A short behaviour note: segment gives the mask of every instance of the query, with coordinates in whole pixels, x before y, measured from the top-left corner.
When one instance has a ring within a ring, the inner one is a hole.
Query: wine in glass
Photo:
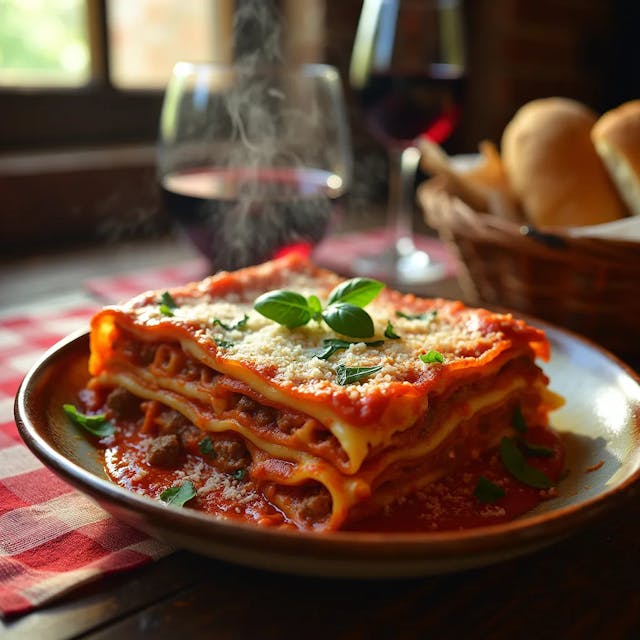
[[[254,64],[180,63],[175,66],[163,103],[158,158],[159,177],[170,216],[182,227],[195,246],[210,260],[212,270],[233,269],[263,261],[293,250],[309,253],[325,234],[339,200],[349,186],[352,168],[351,149],[340,78],[336,69],[328,65],[262,66]]]
[[[361,273],[374,275],[400,285],[426,283],[442,279],[445,267],[415,247],[413,236],[413,212],[415,179],[420,157],[417,142],[422,136],[441,144],[451,135],[460,114],[459,102],[465,68],[465,56],[460,0],[364,0],[353,49],[350,68],[350,81],[359,98],[369,130],[387,149],[390,163],[388,217],[389,246],[383,254],[357,257],[353,270]]]

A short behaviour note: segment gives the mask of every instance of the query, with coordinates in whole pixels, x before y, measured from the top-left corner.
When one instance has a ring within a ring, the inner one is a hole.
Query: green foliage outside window
[[[82,84],[89,79],[89,50],[86,6],[84,0],[0,0],[0,85],[61,84]]]

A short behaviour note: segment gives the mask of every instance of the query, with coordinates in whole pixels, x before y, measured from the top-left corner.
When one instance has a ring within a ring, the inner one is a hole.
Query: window
[[[0,0],[0,191],[3,195],[3,213],[0,217],[0,248],[5,254],[93,239],[112,240],[138,235],[148,235],[163,226],[155,174],[155,143],[163,92],[174,62],[181,59],[217,60],[230,58],[232,49],[242,43],[232,40],[232,26],[238,15],[265,11],[270,7],[279,9],[293,27],[286,31],[288,40],[282,44],[286,59],[317,61],[321,59],[325,0]]]
[[[175,60],[182,59],[212,59],[215,55],[215,31],[221,14],[230,20],[235,2],[230,0],[0,0],[0,151],[110,145],[125,143],[151,142],[155,139],[163,89]]]
[[[161,88],[165,86],[176,60],[209,60],[218,58],[215,45],[219,40],[212,33],[221,18],[218,14],[224,3],[213,3],[209,0],[191,0],[187,1],[163,0],[111,0],[108,4],[107,24],[109,40],[109,66],[113,85],[119,88]]]
[[[82,0],[62,0],[55,2],[44,0],[27,0],[20,2],[13,0],[0,0],[0,86],[74,86],[86,84],[90,78],[90,59],[86,3]]]
[[[174,63],[179,60],[225,60],[231,56],[233,20],[243,13],[258,13],[270,6],[279,8],[297,26],[287,30],[287,41],[283,42],[284,53],[302,54],[306,60],[321,60],[319,44],[323,36],[324,0],[192,0],[0,0],[0,151],[86,146],[151,141],[155,139],[162,94]]]

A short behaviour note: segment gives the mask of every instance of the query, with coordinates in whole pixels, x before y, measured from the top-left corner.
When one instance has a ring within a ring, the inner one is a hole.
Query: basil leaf
[[[314,356],[320,359],[326,360],[332,355],[339,350],[349,348],[350,345],[356,343],[338,339],[324,339],[323,342],[324,349],[315,353],[314,352]]]
[[[267,292],[258,297],[254,303],[254,308],[262,315],[276,322],[289,328],[294,328],[306,324],[311,318],[312,314],[307,301],[302,295],[294,292],[282,290],[276,290]]]
[[[317,296],[312,294],[307,299],[308,306],[314,320],[321,320],[322,306],[320,299]]]
[[[165,304],[161,304],[159,308],[161,314],[169,317],[173,317],[174,313],[172,309],[166,305]]]
[[[434,350],[430,350],[427,354],[421,354],[419,357],[421,361],[428,364],[433,363],[444,363],[444,356],[439,352]]]
[[[521,408],[518,404],[514,410],[512,418],[512,425],[518,433],[523,434],[527,431],[527,425],[522,412]]]
[[[314,353],[314,356],[320,359],[326,360],[332,355],[339,350],[348,348],[353,344],[359,344],[356,342],[347,341],[340,339],[329,338],[327,339],[323,339],[323,343],[324,349],[318,352]],[[380,346],[384,344],[384,340],[376,340],[378,341],[364,342],[364,344],[371,347]]]
[[[437,315],[437,310],[432,310],[428,312],[415,314],[408,314],[398,310],[396,312],[396,316],[404,319],[411,320],[425,320],[432,321]]]
[[[525,441],[526,440],[521,440],[520,443],[524,449],[525,455],[533,457],[552,457],[554,454],[554,449],[541,445],[539,445]]]
[[[384,332],[384,336],[387,338],[392,339],[400,339],[401,337],[397,334],[396,334],[394,329],[393,326],[390,321],[388,321]]]
[[[165,291],[161,296],[160,303],[169,309],[175,309],[179,306],[177,304],[169,292]]]
[[[339,302],[352,304],[358,307],[363,307],[370,303],[380,292],[384,287],[383,283],[372,279],[359,277],[348,280],[342,283],[333,289],[329,295],[328,304],[331,305]]]
[[[242,468],[235,471],[231,474],[234,479],[238,480],[242,480],[246,477],[247,473],[247,469]]]
[[[338,384],[342,386],[356,382],[376,373],[382,369],[382,365],[379,365],[367,367],[347,367],[341,363],[335,369]]]
[[[338,333],[352,337],[359,338],[368,338],[373,336],[375,331],[373,321],[367,312],[361,308],[352,304],[342,302],[338,302],[327,307],[322,314],[322,317],[328,325]]]
[[[230,325],[224,323],[220,320],[218,318],[214,318],[212,322],[213,326],[219,326],[225,330],[230,331],[242,328],[246,325],[249,318],[248,314],[244,314],[243,318]]]
[[[224,349],[233,347],[234,343],[231,341],[216,337],[214,337],[215,344],[219,347]]]
[[[190,481],[186,481],[184,484],[172,487],[165,490],[160,494],[160,499],[168,505],[180,507],[184,506],[186,502],[187,502],[196,496],[196,491],[194,486]]]
[[[500,486],[494,483],[483,476],[479,476],[474,492],[474,496],[478,499],[479,502],[487,504],[495,502],[506,495],[504,489]]]
[[[518,480],[524,484],[535,488],[546,489],[552,487],[554,483],[543,472],[527,463],[516,442],[513,438],[503,437],[500,444],[500,454],[502,462],[509,472]]]
[[[98,437],[102,437],[111,435],[115,432],[115,428],[113,424],[107,420],[105,414],[86,415],[78,411],[74,405],[70,404],[63,404],[63,410],[73,423],[81,427],[90,433]]]
[[[198,445],[198,449],[202,454],[213,458],[217,457],[217,453],[213,446],[213,444],[209,436],[206,436],[203,440],[199,441]]]

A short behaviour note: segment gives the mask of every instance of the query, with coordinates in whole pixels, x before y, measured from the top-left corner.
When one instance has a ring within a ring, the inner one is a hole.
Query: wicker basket
[[[562,232],[541,233],[531,228],[489,214],[476,212],[459,199],[450,195],[441,181],[435,179],[422,185],[418,195],[427,223],[438,231],[441,238],[458,258],[460,284],[466,299],[473,304],[499,305],[539,317],[587,336],[620,355],[634,360],[640,356],[640,243],[596,238],[574,238]]]

